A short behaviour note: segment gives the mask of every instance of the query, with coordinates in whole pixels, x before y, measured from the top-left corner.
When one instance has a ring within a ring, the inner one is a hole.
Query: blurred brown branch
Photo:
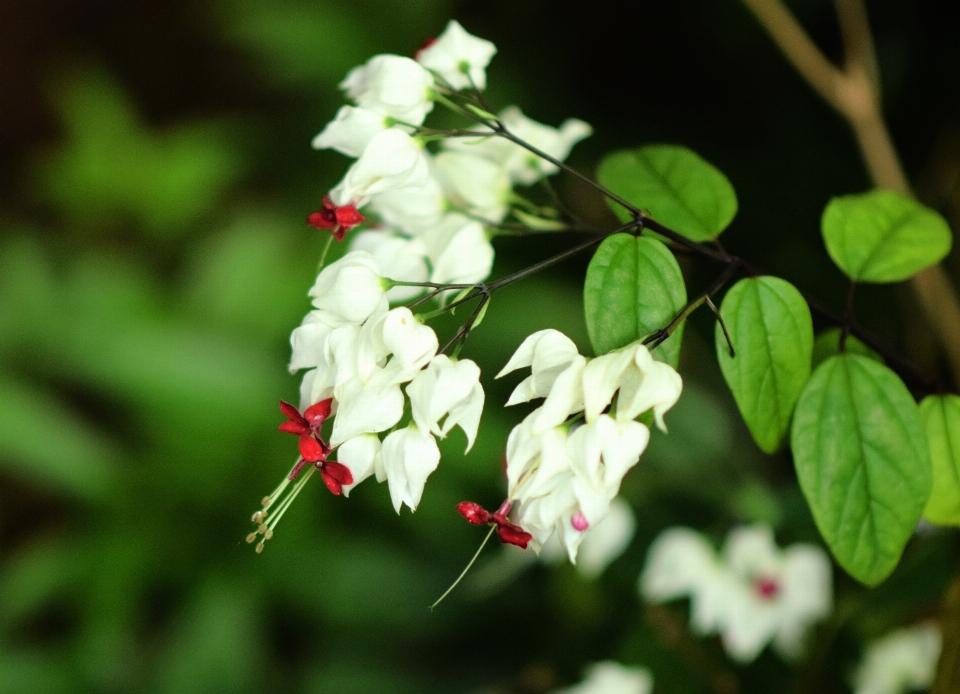
[[[845,49],[844,65],[842,69],[830,62],[816,46],[781,0],[743,0],[787,58],[818,94],[845,118],[853,130],[870,177],[876,186],[908,195],[912,192],[882,116],[878,70],[864,0],[836,0],[837,13]],[[960,303],[956,291],[942,267],[936,264],[911,277],[911,285],[949,361],[955,384],[960,385]]]

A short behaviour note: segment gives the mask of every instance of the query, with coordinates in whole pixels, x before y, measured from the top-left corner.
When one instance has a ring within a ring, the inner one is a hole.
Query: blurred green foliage
[[[533,117],[553,123],[572,115],[592,121],[598,135],[576,151],[573,162],[588,171],[606,150],[666,139],[692,146],[729,175],[738,191],[741,212],[723,242],[838,305],[843,285],[818,242],[817,221],[826,198],[867,186],[848,134],[789,71],[737,3],[640,4],[642,30],[654,48],[636,51],[630,24],[576,4],[365,0],[361,3],[224,0],[211,7],[166,0],[126,5],[46,0],[23,5],[0,25],[0,44],[23,51],[0,71],[0,96],[5,97],[0,225],[0,693],[27,692],[539,692],[576,679],[583,664],[611,657],[653,668],[659,692],[709,692],[717,672],[733,673],[743,691],[778,691],[792,671],[769,653],[745,670],[728,665],[717,642],[684,636],[685,607],[646,610],[634,587],[649,542],[668,524],[689,524],[721,538],[733,522],[759,520],[775,524],[782,541],[818,540],[787,457],[766,458],[754,447],[716,368],[710,317],[694,316],[681,357],[685,394],[623,488],[639,519],[632,547],[595,583],[586,582],[570,566],[530,568],[496,595],[456,592],[432,614],[426,609],[468,560],[481,536],[455,513],[454,504],[468,498],[490,506],[501,498],[500,466],[507,432],[523,413],[499,409],[514,383],[491,379],[526,334],[548,326],[563,330],[588,351],[581,306],[586,257],[496,294],[485,321],[462,353],[481,364],[488,401],[476,448],[464,459],[462,434],[452,434],[417,514],[394,515],[385,489],[370,482],[342,500],[311,484],[259,557],[243,542],[252,512],[294,462],[290,439],[277,433],[277,400],[295,398],[299,379],[286,373],[288,334],[304,315],[323,240],[302,221],[345,168],[342,156],[311,152],[308,142],[341,103],[335,86],[349,68],[377,52],[411,53],[452,16],[501,47],[491,72],[490,98],[500,105],[516,101]],[[903,0],[879,11],[878,41],[896,136],[903,137],[905,160],[933,197],[939,189],[923,158],[937,136],[960,122],[956,90],[932,78],[957,53],[941,29],[948,24]],[[957,566],[956,536],[932,530],[911,542],[901,568],[879,589],[867,592],[837,572],[839,615],[818,634],[820,646],[800,669],[804,685],[838,692],[861,639],[932,610]],[[497,274],[506,274],[574,241],[560,235],[537,243],[499,238]],[[863,320],[889,337],[902,325],[894,293],[863,294]],[[819,40],[833,41],[829,2],[806,2],[796,6]],[[598,223],[613,222],[597,198],[563,181],[572,204]],[[900,345],[924,366],[937,369],[928,344],[916,340]],[[682,262],[693,292],[710,281],[700,268]],[[926,201],[951,215],[950,197]],[[914,128],[917,111],[939,118]]]

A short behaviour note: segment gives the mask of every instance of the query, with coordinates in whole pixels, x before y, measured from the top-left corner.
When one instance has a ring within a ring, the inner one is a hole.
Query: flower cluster
[[[532,373],[516,387],[507,404],[512,405],[540,398],[545,401],[511,431],[507,444],[508,501],[519,504],[515,521],[533,536],[534,548],[539,549],[555,532],[573,563],[586,531],[603,521],[627,471],[637,463],[650,438],[649,428],[634,419],[651,408],[658,426],[665,431],[663,415],[678,401],[682,387],[680,376],[668,365],[654,360],[645,346],[635,344],[591,360],[581,356],[571,339],[555,330],[543,330],[527,337],[497,378],[529,366]],[[617,395],[609,414],[604,413]]]
[[[832,609],[832,579],[829,559],[821,549],[812,545],[796,544],[782,551],[776,546],[771,529],[765,526],[752,526],[733,529],[728,536],[721,557],[704,536],[688,528],[669,528],[652,543],[639,585],[642,596],[650,602],[659,603],[683,597],[691,597],[691,627],[700,634],[720,633],[725,650],[739,662],[752,662],[770,640],[782,655],[791,659],[800,655],[806,633],[810,626],[827,616]]]
[[[477,126],[483,137],[444,137],[443,132],[422,127],[436,102],[458,110],[451,98],[467,88],[476,94],[486,86],[486,68],[497,49],[491,42],[469,35],[457,21],[451,21],[443,33],[411,58],[395,55],[378,55],[352,70],[340,85],[353,104],[343,106],[312,142],[316,149],[333,149],[357,159],[325,200],[322,210],[310,216],[309,223],[321,229],[330,229],[341,240],[344,231],[366,220],[359,210],[376,215],[377,227],[355,235],[350,249],[368,251],[391,278],[408,282],[477,283],[489,277],[494,256],[488,229],[503,221],[516,198],[511,189],[516,184],[529,185],[558,169],[516,143],[494,135],[490,127]],[[591,133],[590,125],[572,118],[556,129],[526,118],[517,107],[508,107],[498,117],[503,126],[552,157],[563,160],[575,143]],[[417,295],[417,287],[393,287],[388,299],[398,301]],[[442,138],[442,151],[435,154],[425,148],[426,141]]]
[[[894,631],[868,645],[862,661],[852,677],[855,694],[903,694],[907,692],[925,690],[933,684],[942,647],[942,633],[935,623],[923,623],[915,626]]]
[[[391,499],[398,513],[404,503],[414,511],[420,500],[427,477],[436,469],[441,456],[434,436],[444,437],[457,425],[466,433],[468,451],[476,436],[484,400],[479,368],[472,360],[456,360],[438,353],[438,336],[404,307],[389,309],[386,294],[392,283],[381,275],[379,263],[370,254],[354,251],[322,270],[309,293],[314,307],[291,336],[292,352],[290,371],[306,369],[301,386],[301,414],[295,407],[281,405],[289,420],[280,429],[300,435],[301,457],[284,483],[264,501],[264,508],[253,516],[265,538],[308,477],[297,475],[310,462],[319,470],[331,491],[348,495],[351,489],[371,475],[388,482]],[[328,444],[319,433],[328,415],[334,418]],[[269,513],[292,481],[298,484],[273,514]],[[413,418],[399,429],[408,400]],[[336,450],[337,463],[326,460]],[[379,434],[391,430],[381,442]]]

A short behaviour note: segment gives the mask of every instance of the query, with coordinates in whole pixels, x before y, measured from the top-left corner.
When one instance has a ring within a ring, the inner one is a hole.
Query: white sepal
[[[384,440],[382,446],[382,465],[388,482],[391,500],[398,515],[402,505],[405,504],[414,512],[421,499],[426,480],[437,467],[440,460],[440,452],[435,440],[429,433],[418,429],[414,423],[407,427],[391,433]]]
[[[375,462],[381,451],[381,442],[376,434],[363,434],[350,438],[342,443],[337,450],[337,461],[349,468],[353,477],[353,483],[343,486],[343,494],[346,498],[351,490],[374,473]]]

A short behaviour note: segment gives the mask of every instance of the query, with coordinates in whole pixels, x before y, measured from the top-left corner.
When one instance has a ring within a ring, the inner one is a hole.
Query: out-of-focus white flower
[[[380,264],[382,274],[389,279],[408,282],[426,282],[429,272],[426,261],[427,257],[426,248],[420,239],[406,237],[386,229],[366,230],[354,236],[350,246],[351,251],[360,251],[368,253]],[[389,302],[402,302],[423,293],[423,288],[414,286],[396,286],[385,292]]]
[[[413,418],[419,429],[444,438],[454,426],[459,425],[467,437],[467,452],[472,448],[478,428],[484,402],[484,392],[479,382],[480,368],[471,360],[454,361],[445,355],[441,354],[434,357],[425,369],[416,376],[405,389],[410,400]],[[443,424],[438,423],[445,418]]]
[[[434,439],[429,432],[420,430],[413,422],[408,427],[396,431],[388,435],[383,441],[381,454],[384,473],[388,482],[391,499],[395,509],[399,513],[402,505],[405,504],[414,512],[421,499],[426,480],[437,467],[440,460],[440,452]]]
[[[553,690],[552,694],[650,694],[653,689],[653,678],[647,669],[639,667],[629,667],[614,661],[610,660],[596,663],[586,669],[584,679],[580,684],[557,690]]]
[[[442,34],[427,47],[418,52],[416,59],[423,66],[438,73],[453,89],[460,90],[471,87],[471,81],[477,89],[484,89],[486,85],[485,68],[497,51],[496,47],[493,43],[469,34],[456,20],[451,20]]]
[[[361,323],[371,315],[380,303],[385,291],[380,265],[369,253],[359,251],[349,253],[323,269],[308,293],[315,307],[340,317],[344,322]]]
[[[453,205],[461,208],[473,215],[494,224],[500,222],[508,212],[511,192],[511,183],[506,171],[501,165],[485,157],[465,152],[444,151],[435,157],[435,162],[442,186]]]
[[[514,184],[529,185],[546,176],[552,175],[559,170],[557,166],[543,159],[529,150],[505,138],[489,134],[489,128],[477,125],[478,138],[468,137],[449,138],[444,141],[444,149],[468,153],[490,159],[504,169]],[[560,161],[566,159],[574,145],[592,134],[592,126],[578,119],[568,119],[557,129],[540,123],[525,116],[517,106],[508,106],[498,115],[507,130],[534,147]]]
[[[331,200],[337,205],[353,204],[357,208],[362,207],[372,195],[389,191],[423,186],[429,176],[429,164],[417,142],[410,135],[392,127],[375,135],[369,142],[357,161],[352,164],[342,181],[330,192]]]
[[[432,94],[433,77],[428,70],[410,58],[394,55],[382,54],[371,57],[366,63],[351,70],[340,86],[355,103],[362,108],[383,114],[412,125],[420,125],[433,107]]]
[[[378,112],[351,106],[342,106],[336,115],[314,139],[311,146],[315,149],[333,149],[351,157],[359,157],[373,138],[378,134],[390,127],[390,117]]]
[[[897,630],[869,644],[863,658],[852,679],[855,694],[905,694],[912,691],[925,690],[933,684],[942,647],[941,629],[934,623],[925,623],[911,627]]]
[[[478,222],[470,220],[459,213],[451,213],[445,215],[442,220],[422,236],[432,264],[431,281],[437,283],[471,284],[483,281],[488,277],[492,269],[494,257],[494,249],[482,225]]]
[[[337,461],[349,468],[353,477],[353,483],[343,486],[343,496],[349,496],[349,492],[360,483],[372,475],[375,469],[375,463],[381,451],[381,443],[379,437],[374,434],[362,434],[349,439],[342,443],[337,450]]]
[[[702,634],[719,632],[725,649],[737,661],[750,663],[771,640],[782,655],[792,659],[801,653],[804,637],[811,626],[828,615],[832,608],[832,580],[829,560],[821,549],[811,545],[796,544],[782,551],[774,543],[772,532],[766,525],[735,528],[727,537],[722,560],[718,560],[711,545],[699,534],[684,528],[670,529],[652,544],[640,583],[641,592],[648,601],[659,602],[688,595],[692,598],[691,622],[695,631]]]

